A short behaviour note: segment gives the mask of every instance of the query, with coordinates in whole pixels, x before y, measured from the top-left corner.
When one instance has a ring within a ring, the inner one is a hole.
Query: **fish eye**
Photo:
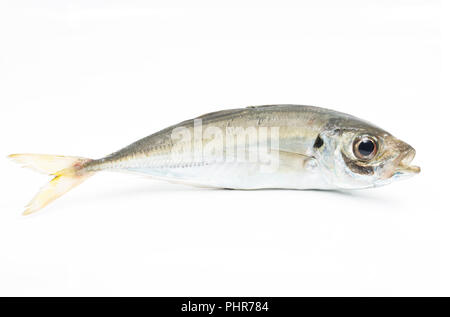
[[[353,150],[356,157],[361,160],[366,161],[370,160],[376,156],[378,149],[377,141],[373,138],[368,136],[364,136],[358,138],[354,141]]]

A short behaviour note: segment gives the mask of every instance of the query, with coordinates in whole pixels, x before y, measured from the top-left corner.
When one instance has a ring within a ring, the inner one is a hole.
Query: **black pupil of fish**
[[[358,150],[361,155],[364,156],[369,156],[373,153],[375,149],[375,145],[373,141],[371,140],[363,140],[359,143],[358,148]]]

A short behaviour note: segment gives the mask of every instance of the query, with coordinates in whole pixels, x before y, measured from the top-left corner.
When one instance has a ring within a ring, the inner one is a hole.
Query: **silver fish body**
[[[194,119],[185,121],[144,138],[104,158],[90,162],[86,167],[86,171],[119,170],[139,173],[166,180],[201,186],[242,189],[276,188],[297,189],[352,189],[373,187],[387,184],[396,172],[396,178],[417,173],[417,168],[375,173],[382,163],[369,167],[365,162],[362,167],[353,156],[344,152],[353,152],[342,141],[350,138],[351,145],[354,138],[364,135],[374,136],[380,143],[393,145],[390,151],[399,151],[394,156],[404,156],[412,159],[414,151],[410,146],[394,138],[387,132],[367,122],[346,114],[327,109],[309,106],[289,105],[271,105],[221,111],[207,114]],[[218,132],[219,137],[211,138],[204,134],[212,130]],[[177,138],[177,129],[185,132],[184,138]],[[203,149],[214,147],[222,150],[207,152]],[[323,142],[322,147],[317,147],[317,140]],[[228,142],[230,134],[234,142]]]

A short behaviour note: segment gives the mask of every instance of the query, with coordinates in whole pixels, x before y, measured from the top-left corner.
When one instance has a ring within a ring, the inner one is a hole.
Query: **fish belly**
[[[174,163],[167,160],[165,165],[153,163],[147,164],[142,164],[142,166],[126,168],[126,171],[136,173],[143,174],[158,179],[166,180],[172,182],[207,187],[238,189],[261,189],[268,188],[291,189],[332,189],[320,172],[314,165],[314,159],[291,154],[282,153],[278,156],[278,160],[277,164],[266,164],[259,162],[238,162],[234,161],[230,162],[225,161],[217,162],[206,161],[195,163]]]

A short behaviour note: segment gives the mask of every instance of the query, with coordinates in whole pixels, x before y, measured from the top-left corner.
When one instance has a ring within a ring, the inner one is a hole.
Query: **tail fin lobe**
[[[26,215],[36,212],[81,183],[94,173],[83,171],[85,164],[92,160],[87,158],[64,156],[33,154],[13,154],[8,156],[14,161],[24,166],[45,174],[54,175],[54,178],[40,190],[27,206],[23,214]]]

